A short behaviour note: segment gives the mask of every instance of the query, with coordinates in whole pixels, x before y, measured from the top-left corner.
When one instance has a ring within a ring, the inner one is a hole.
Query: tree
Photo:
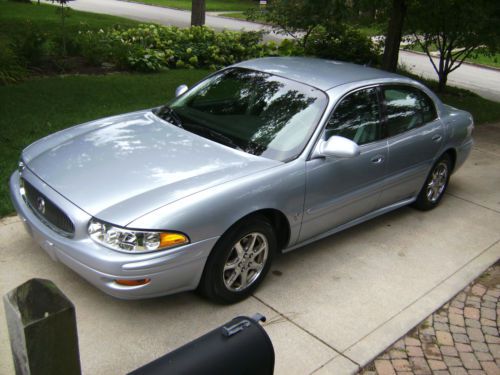
[[[464,60],[476,53],[478,49],[493,52],[497,49],[500,36],[500,2],[496,0],[420,0],[412,2],[408,10],[408,26],[417,44],[428,56],[439,78],[438,92],[445,90],[448,75],[461,66]],[[431,52],[437,48],[439,61],[437,65],[431,56]]]
[[[348,7],[345,0],[273,0],[268,3],[266,12],[261,14],[267,23],[271,24],[278,33],[288,35],[297,40],[301,40],[303,47],[307,44],[308,39],[311,34],[317,27],[322,26],[326,28],[332,28],[332,26],[340,24],[346,17]],[[254,11],[249,14],[251,19],[258,11]]]
[[[398,58],[404,23],[407,7],[406,0],[392,0],[392,8],[390,13],[385,42],[382,64],[382,68],[388,71],[395,72],[397,68]]]
[[[66,33],[65,20],[66,14],[65,5],[70,1],[74,1],[72,0],[51,0],[53,4],[55,2],[60,4],[61,6],[60,10],[61,12],[61,24],[62,44],[62,52],[63,56],[66,56]]]
[[[203,26],[205,23],[205,0],[192,0],[191,21],[191,26]]]

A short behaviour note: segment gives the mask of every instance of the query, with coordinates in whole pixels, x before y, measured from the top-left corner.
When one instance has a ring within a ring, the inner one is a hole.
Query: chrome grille
[[[22,178],[21,185],[24,189],[24,199],[33,212],[39,217],[42,222],[57,232],[67,237],[73,236],[75,231],[74,225],[66,214],[46,197],[46,196],[41,193],[28,182]]]

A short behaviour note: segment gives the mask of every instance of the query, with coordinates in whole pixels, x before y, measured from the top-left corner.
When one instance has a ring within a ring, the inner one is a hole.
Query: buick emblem
[[[37,209],[43,216],[45,213],[45,208],[46,210],[45,204],[45,200],[41,197],[39,196],[37,199]]]

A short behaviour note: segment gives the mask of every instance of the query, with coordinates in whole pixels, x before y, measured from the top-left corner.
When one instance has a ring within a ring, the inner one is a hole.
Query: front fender
[[[143,228],[163,230],[168,229],[182,232],[188,235],[193,243],[205,239],[220,236],[237,221],[254,212],[265,209],[275,209],[283,213],[290,224],[290,246],[297,241],[302,218],[305,189],[305,164],[303,160],[295,160],[243,178],[213,187],[178,200],[147,214],[131,222],[127,227],[134,228]]]

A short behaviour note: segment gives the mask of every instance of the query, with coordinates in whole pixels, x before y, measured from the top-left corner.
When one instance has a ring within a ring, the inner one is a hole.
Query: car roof
[[[394,79],[409,80],[404,77],[377,69],[351,63],[316,58],[302,57],[269,57],[244,61],[232,66],[251,69],[277,75],[286,78],[301,82],[325,91],[337,86],[358,81],[364,81],[380,79]]]

